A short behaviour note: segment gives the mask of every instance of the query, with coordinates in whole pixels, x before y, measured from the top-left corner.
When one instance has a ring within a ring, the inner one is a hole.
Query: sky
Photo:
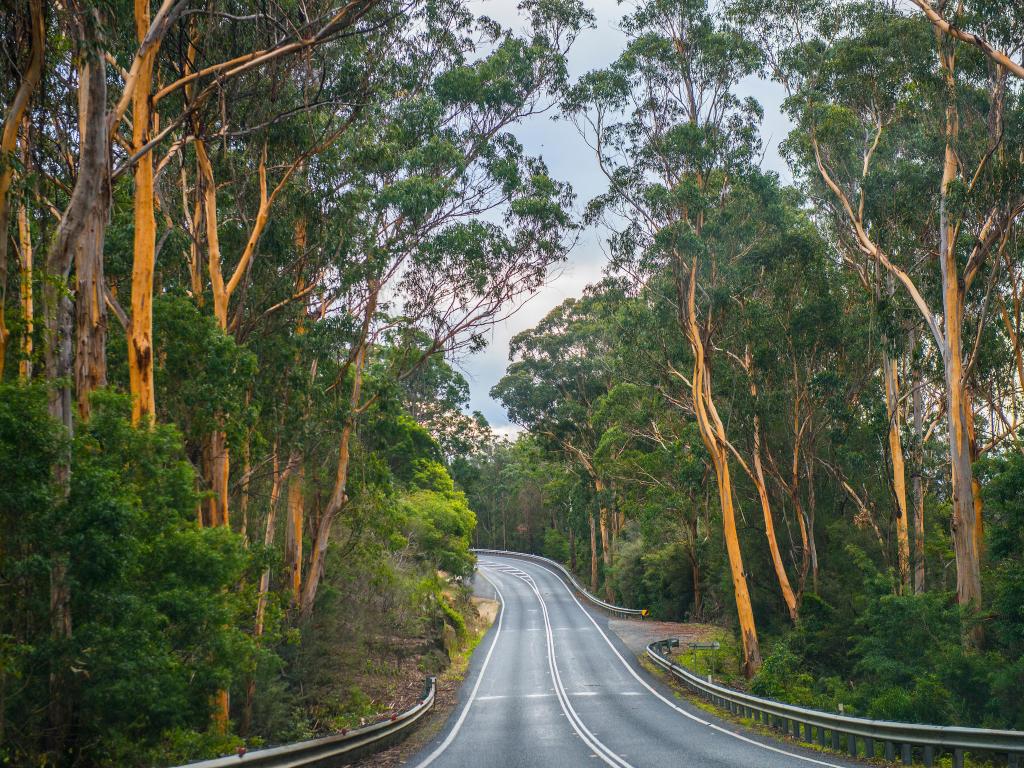
[[[592,228],[584,231],[565,262],[553,270],[546,285],[522,305],[512,317],[495,325],[488,335],[488,345],[485,350],[457,362],[470,385],[470,410],[482,412],[498,435],[511,436],[520,431],[509,419],[501,404],[490,397],[490,390],[504,374],[508,362],[509,342],[514,335],[535,325],[552,309],[568,298],[581,296],[585,286],[600,279],[605,266],[602,231]],[[598,169],[591,150],[584,143],[572,124],[550,113],[530,118],[513,131],[530,154],[543,157],[553,178],[570,183],[577,195],[576,212],[581,213],[587,201],[606,190],[605,179]],[[569,53],[569,73],[573,80],[589,71],[607,66],[613,62],[625,46],[625,37],[618,27],[619,20],[629,11],[630,3],[613,0],[589,0],[588,5],[596,15],[596,27],[580,35]],[[763,166],[778,172],[785,182],[791,179],[785,164],[778,154],[778,144],[790,131],[790,125],[779,109],[784,95],[780,86],[751,77],[739,84],[738,95],[755,97],[766,113],[761,132],[765,150]],[[516,0],[475,0],[469,4],[475,13],[486,15],[517,31],[526,26],[518,16]]]

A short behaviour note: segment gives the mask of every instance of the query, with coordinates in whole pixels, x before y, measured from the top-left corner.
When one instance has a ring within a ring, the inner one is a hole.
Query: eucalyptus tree
[[[502,402],[514,422],[526,427],[543,442],[577,464],[589,479],[599,503],[599,513],[596,520],[591,509],[589,519],[592,590],[597,590],[599,577],[597,531],[600,530],[601,554],[606,570],[612,566],[612,527],[607,480],[594,461],[601,435],[594,417],[600,398],[612,390],[618,377],[614,364],[614,336],[611,319],[623,297],[621,291],[594,289],[579,300],[568,300],[550,312],[536,327],[515,336],[510,345],[510,364],[505,375],[490,393]]]
[[[841,11],[814,3],[792,3],[776,10],[778,24],[763,25],[763,6],[746,4],[745,13],[758,28],[777,31],[764,42],[770,65],[792,93],[788,105],[799,126],[789,141],[796,164],[809,182],[819,184],[821,205],[858,260],[884,272],[912,304],[942,362],[942,383],[951,471],[952,528],[957,568],[957,591],[960,604],[978,606],[981,598],[980,558],[984,547],[981,490],[971,468],[981,444],[976,433],[978,357],[1006,249],[1024,211],[1021,178],[1021,136],[1003,127],[1016,123],[1019,101],[1006,87],[1006,70],[989,62],[981,52],[940,34],[937,38],[922,17],[907,18],[884,4],[863,3],[844,5]]]
[[[312,552],[300,606],[306,616],[312,611],[334,520],[347,502],[351,441],[358,418],[377,398],[364,389],[364,378],[374,347],[389,339],[400,341],[415,330],[426,338],[418,354],[393,356],[390,376],[406,380],[433,355],[481,348],[483,331],[544,282],[549,265],[564,257],[572,225],[567,209],[572,191],[550,178],[542,161],[526,155],[509,130],[513,124],[550,106],[566,83],[565,53],[591,15],[575,0],[523,4],[531,24],[528,38],[519,37],[486,19],[476,20],[456,2],[428,7],[416,16],[407,44],[388,73],[400,99],[378,101],[366,108],[361,120],[324,154],[322,184],[339,192],[324,201],[325,215],[343,217],[347,227],[336,249],[337,285],[326,300],[325,317],[337,311],[351,318],[354,336],[331,389],[345,397],[333,486],[313,530]],[[487,36],[494,47],[487,55],[475,58],[474,30]]]
[[[767,221],[757,217],[774,184],[755,168],[760,152],[757,127],[762,113],[757,102],[736,96],[736,83],[756,70],[759,58],[756,48],[726,26],[706,2],[644,2],[622,21],[629,40],[625,52],[609,68],[585,75],[563,106],[593,149],[610,189],[589,204],[589,218],[608,225],[613,265],[643,283],[660,274],[669,274],[678,326],[689,344],[693,367],[690,376],[678,371],[678,381],[686,386],[702,439],[714,466],[743,645],[745,671],[752,676],[762,661],[738,535],[729,438],[716,402],[711,373],[720,303],[728,295],[718,265],[739,258],[756,240]]]

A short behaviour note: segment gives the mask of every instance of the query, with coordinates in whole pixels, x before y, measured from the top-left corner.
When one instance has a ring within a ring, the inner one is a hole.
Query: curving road
[[[774,741],[712,716],[675,697],[669,688],[649,674],[609,629],[605,617],[584,607],[560,578],[541,564],[483,554],[479,561],[478,591],[496,596],[502,606],[498,619],[474,654],[459,702],[443,730],[406,764],[420,768],[514,768],[596,766],[602,763],[615,768],[732,768],[739,766],[767,768],[828,766],[846,768],[856,763]]]

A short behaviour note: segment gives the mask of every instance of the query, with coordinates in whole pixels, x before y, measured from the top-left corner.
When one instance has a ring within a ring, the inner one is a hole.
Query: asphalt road
[[[458,703],[443,730],[406,764],[418,768],[511,768],[597,766],[602,763],[615,768],[721,768],[743,766],[766,768],[863,765],[775,741],[708,714],[675,697],[670,689],[641,667],[634,656],[607,627],[607,617],[584,608],[560,578],[540,564],[488,555],[480,557],[476,588],[482,595],[496,595],[502,607],[497,620],[474,654]]]

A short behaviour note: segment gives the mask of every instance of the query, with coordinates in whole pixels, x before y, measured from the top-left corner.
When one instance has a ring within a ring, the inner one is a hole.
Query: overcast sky
[[[601,231],[592,229],[584,232],[565,263],[557,269],[545,287],[523,305],[512,318],[495,326],[489,335],[489,345],[484,351],[462,360],[459,364],[471,387],[471,410],[480,410],[498,434],[514,434],[518,429],[511,424],[501,404],[491,399],[488,391],[502,376],[508,363],[508,344],[515,334],[533,326],[552,309],[567,298],[579,296],[586,285],[600,279],[605,263]],[[590,199],[605,190],[606,185],[590,150],[570,123],[544,115],[531,119],[514,131],[530,154],[543,156],[553,177],[571,184],[577,196],[576,208],[579,213]],[[585,32],[579,37],[569,55],[570,76],[574,79],[591,70],[607,66],[615,60],[624,47],[625,39],[617,24],[632,4],[608,0],[587,0],[596,16],[596,28]],[[785,164],[778,155],[778,144],[789,132],[789,123],[779,110],[783,96],[781,88],[775,84],[751,78],[738,89],[741,96],[753,96],[761,103],[765,113],[762,136],[766,151],[763,165],[780,173],[784,180],[790,179]],[[517,0],[476,0],[470,4],[473,9],[515,29],[522,29],[524,25],[517,15]]]

